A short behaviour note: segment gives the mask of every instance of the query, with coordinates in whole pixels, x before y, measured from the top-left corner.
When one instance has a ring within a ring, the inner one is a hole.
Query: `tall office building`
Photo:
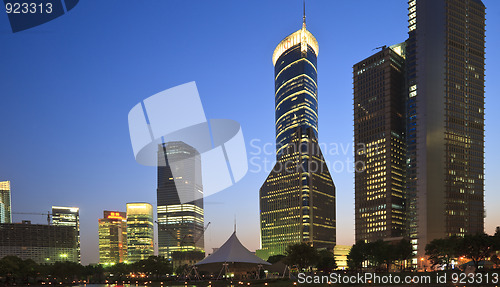
[[[76,236],[77,248],[78,256],[78,260],[80,263],[80,236],[79,213],[79,207],[72,207],[52,206],[52,225],[59,226],[70,226],[74,228],[76,232],[75,234]]]
[[[354,104],[354,143],[356,148],[355,161],[360,166],[356,166],[355,179],[355,239],[370,242],[377,240],[402,237],[406,235],[405,188],[406,147],[405,136],[405,66],[404,51],[405,43],[389,47],[383,47],[381,51],[358,63],[353,66]]]
[[[172,252],[179,251],[190,251],[195,250],[204,251],[204,240],[203,236],[204,228],[203,197],[203,191],[201,173],[201,160],[200,155],[197,150],[183,142],[171,142],[159,145],[158,158],[158,187],[157,192],[158,240],[159,254],[171,259]]]
[[[0,181],[0,223],[11,223],[12,221],[11,206],[11,194],[10,181]]]
[[[127,261],[131,263],[146,259],[154,254],[154,240],[153,217],[153,208],[151,204],[147,203],[127,203]]]
[[[459,236],[484,232],[484,88],[485,58],[485,7],[480,0],[410,0],[409,5],[409,37],[406,42],[405,63],[406,70],[405,113],[406,166],[405,170],[406,218],[406,234],[411,240],[414,250],[413,264],[417,265],[417,259],[425,256],[425,245],[434,239],[455,235]],[[362,104],[364,92],[375,95],[381,87],[387,95],[389,89],[399,90],[400,83],[373,75],[365,79],[355,74],[355,132],[360,136],[357,140],[370,142],[366,129],[376,129],[378,125],[386,127],[390,118],[398,113],[394,106],[386,107],[384,120],[374,116],[362,122],[363,108],[367,109],[366,114],[374,112],[364,105],[375,109],[376,102]],[[386,171],[386,178],[373,182],[368,176],[363,183],[356,181],[356,196],[363,195],[359,202],[370,200],[372,182],[378,188],[387,188],[399,177],[388,176]],[[362,230],[358,234],[367,234],[374,231],[377,221],[363,220],[365,208],[356,204],[356,222]],[[401,150],[397,141],[391,144],[391,150]],[[399,59],[393,56],[391,64],[395,70]],[[396,166],[400,162],[392,159],[390,164]],[[364,70],[355,65],[355,73]],[[387,143],[385,153],[389,152]],[[387,133],[385,141],[389,140]]]
[[[99,237],[99,262],[102,264],[109,264],[122,263],[127,261],[127,216],[125,212],[113,211],[104,211],[104,215],[102,219],[99,219],[99,225],[98,229]]]
[[[407,110],[407,148],[408,152],[407,177],[409,217],[409,233],[418,257],[425,255],[425,245],[433,239],[453,235],[473,234],[484,231],[484,85],[485,63],[485,7],[481,0],[411,0],[409,4],[409,38],[407,42],[407,75],[408,87]]]
[[[79,256],[76,232],[75,228],[71,226],[60,226],[37,224],[33,224],[29,221],[24,221],[21,223],[4,223],[0,224],[0,258],[7,256],[16,256],[24,260],[31,259],[38,263],[53,263],[57,261],[64,261],[79,262]]]
[[[320,149],[318,141],[317,59],[319,47],[315,37],[307,30],[304,16],[302,28],[288,36],[277,45],[272,58],[275,69],[276,152],[277,156],[276,164],[264,183],[260,190],[261,251],[262,257],[283,254],[288,245],[301,242],[306,242],[317,248],[326,248],[333,249],[336,241],[335,200],[335,187],[327,166]]]

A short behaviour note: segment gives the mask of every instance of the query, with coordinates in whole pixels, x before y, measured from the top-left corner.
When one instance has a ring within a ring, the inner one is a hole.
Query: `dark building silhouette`
[[[260,190],[261,249],[259,253],[261,257],[283,254],[287,246],[292,243],[307,242],[317,248],[333,248],[336,240],[335,201],[335,186],[319,147],[318,140],[317,57],[319,48],[316,39],[306,28],[304,15],[303,27],[280,42],[273,53],[273,63],[275,67],[276,148],[277,161]]]
[[[447,0],[431,1],[419,0],[409,2],[409,38],[407,42],[407,77],[408,87],[407,110],[407,148],[408,152],[407,167],[407,184],[409,215],[409,225],[408,232],[417,251],[418,258],[424,256],[426,244],[434,239],[452,235],[462,236],[484,231],[484,93],[485,53],[485,7],[481,0]]]
[[[405,74],[404,43],[390,47],[383,47],[381,51],[358,63],[353,66],[354,92],[354,138],[356,149],[354,162],[361,163],[356,166],[355,179],[355,239],[370,242],[382,239],[395,238],[405,236],[406,227],[405,196],[405,160],[406,154],[405,143]]]
[[[4,223],[0,224],[0,258],[11,255],[16,256],[24,260],[31,259],[40,264],[42,263],[47,264],[53,263],[57,261],[64,261],[79,262],[79,257],[77,237],[77,231],[73,226],[32,224],[28,220],[21,223]]]
[[[159,145],[158,160],[158,187],[157,191],[158,233],[158,238],[159,254],[171,259],[173,251],[204,251],[204,240],[203,236],[204,228],[203,191],[201,173],[201,157],[197,150],[183,142],[170,142]]]
[[[76,207],[52,206],[52,225],[59,226],[69,226],[73,227],[76,231],[76,235],[78,258],[78,262],[82,261],[81,260],[80,241],[79,209],[80,208]]]
[[[409,21],[409,37],[401,53],[405,59],[405,106],[404,115],[406,152],[405,185],[404,189],[406,226],[404,234],[410,238],[414,251],[413,266],[417,265],[419,260],[424,260],[426,244],[435,239],[454,235],[459,236],[484,232],[484,85],[485,63],[485,7],[481,0],[410,0],[408,9]],[[372,114],[378,103],[360,103],[364,98],[362,90],[369,94],[378,95],[381,87],[386,95],[398,90],[403,83],[374,75],[365,80],[355,74],[362,70],[358,63],[354,68],[355,104],[355,142],[365,141],[370,142],[370,130],[390,127],[389,121],[399,114],[395,105],[386,106],[382,118],[375,116],[362,120],[363,108],[367,109],[366,114]],[[386,175],[373,183],[369,173],[356,176],[356,239],[371,239],[393,236],[387,228],[399,222],[388,217],[388,205],[385,214],[377,214],[378,219],[365,219],[365,204],[371,200],[372,189],[367,189],[372,183],[379,189],[385,189],[387,201],[389,205],[389,189],[400,176],[388,176],[387,172],[389,161],[379,157],[376,161],[379,165],[386,165]],[[400,59],[394,56],[391,60],[391,70],[396,70]],[[398,138],[399,128],[392,135],[384,134],[386,142],[393,137]],[[393,141],[390,146],[391,150],[399,150],[399,141]],[[387,48],[363,62],[386,53],[393,53]],[[396,167],[401,162],[392,158],[390,165]],[[385,153],[389,153],[389,145],[385,144]],[[386,230],[377,229],[380,223]],[[382,67],[378,66],[373,71]]]

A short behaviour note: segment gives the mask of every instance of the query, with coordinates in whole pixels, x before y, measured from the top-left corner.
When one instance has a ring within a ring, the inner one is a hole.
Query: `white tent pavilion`
[[[246,248],[242,244],[237,237],[234,231],[230,238],[215,252],[201,261],[195,264],[201,270],[211,271],[214,272],[220,270],[219,275],[224,271],[224,273],[230,272],[234,274],[237,273],[241,275],[245,273],[258,272],[263,265],[271,265],[271,264],[263,260],[255,255]]]

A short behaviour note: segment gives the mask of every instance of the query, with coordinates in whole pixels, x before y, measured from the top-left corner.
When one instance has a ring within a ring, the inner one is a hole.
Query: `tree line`
[[[34,261],[30,259],[24,260],[15,256],[6,256],[0,260],[0,282],[9,285],[21,285],[29,283],[52,282],[60,282],[68,284],[75,282],[99,283],[103,283],[107,280],[116,281],[130,280],[129,273],[144,274],[144,277],[137,276],[137,280],[160,280],[162,275],[172,274],[172,265],[166,258],[159,256],[152,256],[147,259],[136,262],[131,264],[119,263],[107,266],[101,264],[85,265],[73,262],[56,262],[52,264],[38,264]]]
[[[336,269],[337,267],[333,252],[329,250],[318,250],[307,243],[298,243],[296,244],[292,244],[287,247],[284,255],[278,255],[270,256],[267,261],[273,264],[280,261],[300,272],[303,271],[312,271],[312,268],[316,268],[318,271],[325,272],[330,272]]]
[[[490,259],[494,265],[500,266],[500,260],[496,254],[496,251],[500,251],[500,230],[495,235],[491,236],[484,234],[466,235],[462,237],[454,236],[440,239],[436,239],[427,244],[425,248],[426,259],[431,263],[431,268],[439,266],[450,270],[452,261],[459,261],[456,259],[463,258],[472,261],[477,271],[481,262]],[[412,258],[412,246],[408,240],[403,239],[395,244],[381,240],[373,242],[367,243],[361,240],[354,244],[347,257],[348,269],[358,271],[364,268],[369,268],[379,271],[390,271],[392,266],[402,270],[411,268],[406,262]]]
[[[500,265],[500,260],[496,254],[496,251],[500,251],[500,233],[498,230],[494,236],[490,236],[486,234],[465,235],[464,237],[453,236],[441,239],[435,239],[426,245],[425,252],[428,258],[431,263],[431,267],[442,266],[446,269],[450,269],[452,261],[462,257],[468,259],[473,262],[474,268],[478,269],[480,262],[489,259],[496,265]]]
[[[367,243],[361,240],[355,243],[352,247],[347,257],[347,261],[348,269],[358,271],[364,268],[371,268],[377,271],[387,271],[391,270],[391,266],[394,266],[401,270],[405,270],[408,266],[404,263],[412,257],[412,248],[411,243],[407,240],[403,239],[395,243],[380,240],[373,242]]]

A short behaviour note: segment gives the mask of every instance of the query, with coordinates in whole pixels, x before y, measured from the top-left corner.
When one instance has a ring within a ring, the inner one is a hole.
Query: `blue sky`
[[[68,14],[35,28],[14,34],[10,30],[6,14],[0,14],[0,108],[0,180],[12,180],[12,204],[15,212],[47,212],[52,205],[78,206],[81,210],[82,253],[84,264],[98,261],[97,221],[104,209],[125,211],[125,203],[135,201],[156,202],[156,169],[139,165],[134,160],[128,132],[127,115],[130,109],[142,100],[162,90],[195,80],[208,118],[217,119],[225,118],[240,121],[249,153],[256,150],[250,143],[274,143],[274,90],[272,56],[275,47],[283,38],[301,27],[302,15],[302,1],[140,1],[108,0],[104,1],[82,1]],[[333,167],[332,174],[337,187],[337,230],[338,244],[351,244],[354,237],[354,208],[353,173],[341,167],[353,159],[352,142],[352,65],[374,53],[373,48],[403,42],[407,37],[407,0],[373,1],[368,0],[346,1],[316,0],[307,2],[307,26],[319,42],[318,73],[319,95],[319,141],[340,147],[337,154],[332,148],[324,155]],[[205,200],[205,222],[212,222],[205,236],[207,250],[221,245],[231,234],[236,216],[239,237],[250,250],[259,248],[259,222],[258,191],[268,173],[263,171],[249,173],[235,185]],[[499,193],[500,152],[495,148],[500,136],[500,127],[494,111],[500,110],[500,73],[497,68],[500,56],[494,48],[500,46],[500,2],[493,0],[484,0],[487,10],[486,145],[486,231],[490,233],[500,224]],[[14,215],[14,220],[30,219],[42,223],[46,221],[43,216]],[[274,160],[274,155],[269,153],[256,161]]]

